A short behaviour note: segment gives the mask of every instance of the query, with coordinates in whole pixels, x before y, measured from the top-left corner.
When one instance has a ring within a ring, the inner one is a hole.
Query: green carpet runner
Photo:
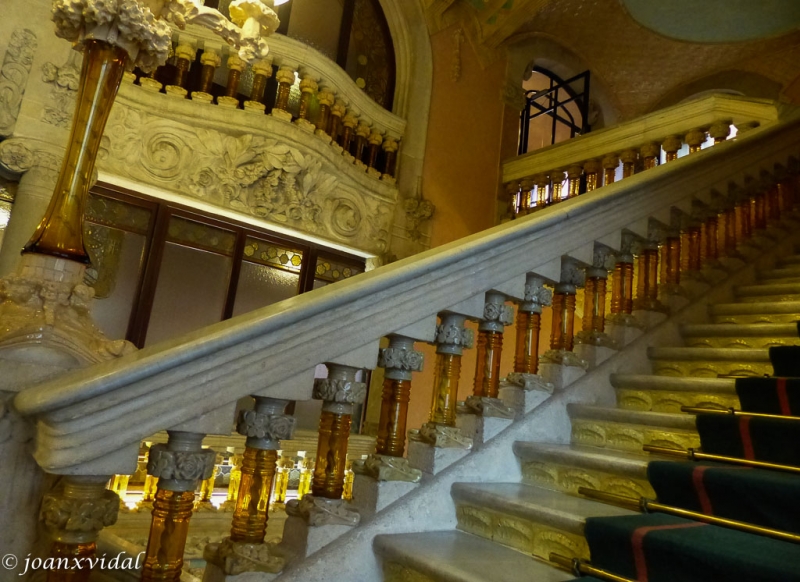
[[[713,463],[657,461],[648,465],[648,479],[657,493],[658,502],[709,515],[726,518],[779,530],[800,533],[800,476],[788,473]]]
[[[736,379],[736,391],[738,395],[742,410],[766,414],[772,414],[788,416],[800,416],[800,379],[796,378],[770,377],[751,377]]]
[[[800,582],[800,545],[749,534],[663,514],[645,514],[641,515],[587,519],[585,534],[590,547],[593,566],[642,582]]]
[[[701,441],[701,450],[706,453],[789,465],[800,466],[800,421],[796,420],[709,414],[699,414],[696,423]]]
[[[800,377],[800,346],[774,346],[769,348],[769,357],[773,366],[775,376],[780,377]]]

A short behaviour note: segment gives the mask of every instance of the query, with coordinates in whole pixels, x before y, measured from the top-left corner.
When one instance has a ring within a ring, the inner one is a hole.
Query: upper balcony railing
[[[668,108],[607,128],[506,160],[503,164],[503,180],[513,217],[532,212],[612,183],[639,171],[651,168],[712,144],[729,139],[752,128],[772,124],[779,120],[780,106],[771,101],[716,94]]]

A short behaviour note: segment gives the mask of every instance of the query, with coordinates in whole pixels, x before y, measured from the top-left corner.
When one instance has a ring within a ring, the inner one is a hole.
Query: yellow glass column
[[[508,202],[508,211],[512,219],[515,219],[520,213],[520,186],[518,182],[510,182],[505,184],[505,189]]]
[[[382,146],[381,146],[384,152],[384,169],[381,178],[385,181],[390,181],[395,179],[396,171],[396,162],[399,145],[397,138],[390,135],[383,141]]]
[[[706,132],[701,129],[694,129],[686,134],[685,141],[689,146],[689,153],[692,154],[700,152],[702,144],[706,141]]]
[[[569,199],[577,197],[580,193],[580,183],[583,172],[583,168],[578,165],[574,165],[567,168],[568,186],[568,193],[567,198]]]
[[[624,231],[620,252],[616,254],[616,262],[611,278],[611,297],[609,315],[606,319],[606,325],[612,324],[616,326],[634,327],[638,325],[632,314],[633,304],[635,274],[633,248],[637,241],[636,237],[630,233]]]
[[[550,173],[550,184],[551,192],[550,203],[555,204],[561,202],[563,199],[563,192],[564,170],[558,170]]]
[[[380,350],[378,365],[385,369],[376,448],[376,454],[394,457],[404,457],[408,407],[410,396],[412,373],[422,371],[423,363],[423,353],[414,350],[414,341],[407,337],[392,335],[389,339],[389,347]]]
[[[623,179],[634,175],[636,168],[636,164],[638,160],[638,151],[630,149],[623,152],[620,156],[620,158],[623,164],[623,170],[622,175]]]
[[[615,182],[616,178],[616,171],[620,162],[620,158],[615,155],[610,155],[603,158],[602,162],[602,166],[604,170],[604,185],[607,186]]]
[[[199,82],[198,90],[191,92],[191,100],[201,101],[205,103],[210,103],[214,100],[211,94],[211,89],[216,70],[221,64],[221,57],[214,49],[206,48],[200,58],[201,65],[202,65]]]
[[[285,121],[291,121],[292,116],[288,109],[290,95],[291,89],[295,82],[296,78],[295,72],[293,68],[286,65],[281,65],[275,75],[278,86],[275,103],[270,114]]]
[[[343,126],[343,130],[341,135],[340,144],[345,154],[350,154],[351,147],[353,138],[358,121],[358,117],[349,111],[344,117],[342,121]]]
[[[464,348],[473,346],[473,331],[464,328],[465,317],[457,314],[445,313],[440,315],[441,323],[437,326],[435,339],[436,351],[431,409],[428,422],[421,427],[418,436],[421,440],[435,446],[457,446],[460,441],[467,449],[471,444],[471,440],[464,438],[456,427],[456,412],[461,366],[461,360]]]
[[[335,99],[334,103],[331,108],[329,119],[329,124],[326,133],[331,136],[332,143],[337,144],[339,143],[340,135],[342,128],[342,119],[346,112],[346,106],[344,101],[340,99]]]
[[[228,70],[228,77],[225,90],[225,95],[217,98],[217,103],[221,106],[232,108],[238,108],[239,102],[237,96],[242,73],[247,65],[237,54],[233,53],[229,55],[226,63]]]
[[[500,367],[502,352],[504,327],[513,324],[514,311],[512,306],[505,304],[506,297],[500,293],[490,292],[486,294],[483,318],[479,325],[476,359],[476,369],[473,390],[473,396],[477,398],[484,398],[497,399],[499,390],[500,372]]]
[[[609,271],[614,269],[616,262],[616,257],[610,248],[599,244],[595,244],[592,266],[585,269],[584,305],[581,331],[575,336],[575,342],[579,344],[612,348],[616,347],[615,343],[605,332],[607,293]]]
[[[583,168],[586,178],[586,192],[589,193],[602,186],[602,173],[601,175],[602,166],[598,160],[590,160],[584,163]]]
[[[288,440],[292,439],[295,422],[294,417],[284,414],[288,401],[255,396],[254,410],[242,411],[237,426],[237,432],[247,437],[242,463],[240,484],[232,522],[230,540],[237,543],[258,544],[263,543],[266,532],[268,518],[269,498],[273,483],[281,440]]]
[[[355,131],[355,142],[353,154],[356,165],[360,167],[365,166],[363,159],[369,136],[371,133],[371,128],[369,124],[362,120],[358,125]]]
[[[253,79],[253,84],[249,98],[244,104],[244,108],[249,111],[264,112],[265,110],[264,98],[268,81],[272,77],[273,71],[272,58],[257,61],[252,65]]]
[[[356,369],[351,367],[328,363],[328,378],[315,380],[313,398],[324,402],[320,420],[318,445],[311,491],[313,496],[333,500],[341,500],[343,492],[345,468],[352,415],[356,404],[362,404],[366,396],[366,384],[355,381]]]
[[[331,110],[335,101],[335,93],[328,87],[322,87],[317,95],[317,100],[319,104],[319,112],[315,124],[315,133],[322,137],[329,136],[328,132],[328,128],[330,124]]]
[[[83,234],[83,219],[88,192],[93,176],[95,163],[104,129],[123,75],[128,58],[127,53],[122,49],[102,41],[86,40],[83,44],[84,57],[76,100],[76,106],[66,151],[54,192],[45,214],[29,242],[25,246],[23,252],[42,254],[88,264],[89,257],[84,247]]]
[[[662,146],[665,153],[666,162],[670,162],[676,160],[678,157],[678,152],[681,148],[683,144],[682,139],[678,136],[669,136],[663,141]]]
[[[185,43],[181,43],[175,48],[176,64],[176,73],[172,85],[167,85],[165,89],[168,94],[182,97],[186,97],[188,93],[186,87],[188,80],[191,63],[195,61],[196,51],[195,46]]]
[[[297,498],[301,499],[311,491],[311,485],[314,467],[313,459],[305,457],[305,451],[300,451],[299,455],[301,459],[300,464],[300,475],[297,493]]]
[[[295,121],[300,127],[313,132],[316,128],[309,120],[311,104],[316,97],[319,88],[318,81],[311,75],[304,72],[301,76],[301,80],[299,87],[301,94],[298,112],[298,117]]]
[[[633,310],[658,311],[666,311],[665,307],[661,304],[658,298],[658,282],[659,270],[658,266],[659,256],[659,249],[656,243],[647,241],[638,256],[638,265],[639,277],[637,281],[637,290],[633,305]]]
[[[643,160],[643,165],[645,170],[654,168],[659,164],[660,146],[658,143],[648,143],[640,148],[640,153]]]
[[[731,120],[725,120],[723,121],[718,121],[711,125],[708,132],[709,136],[714,139],[715,144],[721,143],[727,140],[731,132],[730,128],[731,124]]]
[[[535,206],[535,202],[532,198],[532,193],[534,186],[533,180],[529,178],[525,178],[520,181],[519,214],[522,215],[526,215],[536,210]]]
[[[536,204],[537,210],[545,208],[550,203],[548,199],[548,189],[550,185],[550,181],[547,174],[539,174],[533,178],[536,189]]]
[[[540,335],[541,315],[543,306],[551,305],[552,299],[552,292],[544,286],[544,280],[534,275],[527,275],[524,301],[519,305],[516,324],[516,337],[514,367],[514,374],[525,375],[536,375],[538,370]],[[513,382],[513,377],[508,379]]]
[[[185,547],[194,501],[194,493],[199,481],[208,479],[213,472],[216,456],[213,450],[202,448],[203,434],[175,431],[168,431],[169,439],[167,444],[156,444],[151,447],[149,456],[148,473],[159,479],[153,508],[151,525],[142,574],[142,582],[178,582],[181,575]]]
[[[44,495],[39,516],[52,541],[49,552],[49,558],[53,558],[57,566],[47,572],[47,582],[87,582],[91,574],[91,567],[86,566],[87,560],[95,558],[97,551],[96,542],[102,528],[115,524],[118,515],[120,500],[118,495],[105,487],[109,480],[109,476],[63,476],[54,489]],[[76,567],[76,560],[80,560],[84,567]],[[65,562],[58,558],[66,558]]]
[[[379,177],[380,173],[376,168],[378,157],[383,141],[383,133],[374,129],[368,137],[368,144],[369,142],[366,165],[367,163],[368,172],[375,175],[375,177]]]
[[[243,455],[233,455],[233,447],[229,447],[229,451],[232,455],[229,459],[230,470],[228,487],[226,499],[220,507],[220,511],[227,512],[234,512],[241,482]]]

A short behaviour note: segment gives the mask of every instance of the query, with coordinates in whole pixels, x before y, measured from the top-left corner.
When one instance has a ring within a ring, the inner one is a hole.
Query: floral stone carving
[[[259,413],[254,410],[242,411],[237,426],[237,431],[244,436],[253,438],[264,439],[275,441],[292,439],[296,420],[294,416],[286,415],[272,415]]]
[[[12,33],[0,72],[0,136],[4,137],[12,134],[16,123],[37,45],[36,35],[28,29],[18,29]]]
[[[234,542],[226,537],[221,543],[208,545],[204,552],[204,557],[207,561],[218,564],[229,575],[237,575],[246,572],[255,572],[278,573],[284,568],[286,561],[275,544],[267,543],[256,544],[250,543]]]
[[[365,187],[316,150],[318,139],[293,128],[282,127],[281,131],[291,136],[276,139],[277,132],[258,130],[261,134],[236,132],[228,135],[219,121],[220,131],[201,126],[193,116],[174,115],[169,119],[140,110],[147,104],[126,105],[123,97],[112,111],[99,156],[98,165],[102,170],[128,177],[190,197],[206,204],[231,210],[270,222],[380,254],[387,251],[397,189],[377,182],[374,192]],[[136,98],[148,99],[140,94]]]
[[[394,481],[417,482],[421,479],[421,471],[410,466],[407,458],[384,455],[372,454],[362,461],[357,461],[353,463],[353,468],[355,472],[362,474],[368,475],[379,481]]]
[[[473,330],[465,328],[461,326],[453,324],[438,324],[436,330],[435,343],[472,348],[474,343],[474,334]]]
[[[327,378],[315,380],[312,397],[314,399],[343,404],[359,404],[365,401],[367,388],[365,383],[341,379],[334,379]]]
[[[513,306],[509,305],[487,302],[484,307],[483,321],[490,322],[496,322],[502,325],[511,325],[514,321],[514,311]]]
[[[169,480],[182,480],[189,481],[204,480],[210,478],[213,472],[216,455],[214,451],[210,449],[192,452],[168,450],[166,444],[159,443],[152,446],[150,450],[147,471],[152,476]]]
[[[51,62],[45,63],[42,67],[42,80],[52,86],[49,98],[50,103],[42,109],[41,119],[45,122],[63,128],[68,127],[75,109],[75,102],[80,79],[80,71],[81,65],[80,56],[76,51],[71,51],[66,63],[60,67]]]
[[[424,354],[419,351],[388,347],[380,350],[378,361],[378,367],[411,371],[422,371],[424,359]]]
[[[57,493],[49,493],[44,496],[40,512],[40,519],[50,531],[55,531],[90,533],[95,533],[108,526],[116,524],[120,502],[117,494],[109,490],[104,490],[102,496],[91,500],[66,498]]]
[[[286,503],[286,513],[290,516],[300,517],[306,520],[310,526],[335,525],[357,526],[360,521],[360,515],[356,510],[349,508],[346,502],[340,499],[335,500],[317,497],[310,495],[306,495],[300,500],[295,499]]]

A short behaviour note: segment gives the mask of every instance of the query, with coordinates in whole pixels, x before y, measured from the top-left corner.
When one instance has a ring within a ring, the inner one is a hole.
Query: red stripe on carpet
[[[780,406],[781,414],[787,416],[791,416],[791,409],[788,398],[786,382],[786,378],[777,378],[777,383],[776,388],[779,402]]]
[[[701,522],[692,522],[690,523],[675,524],[656,526],[644,526],[636,529],[633,533],[631,539],[638,582],[648,582],[648,575],[646,559],[643,548],[644,537],[649,533],[653,531],[659,531],[688,528],[709,525]]]
[[[755,460],[755,458],[752,440],[750,432],[750,423],[751,417],[744,416],[739,418],[739,425],[740,435],[742,442],[744,455],[745,459],[751,460]]]
[[[705,486],[704,479],[704,472],[711,467],[705,466],[698,466],[693,469],[692,478],[697,497],[700,504],[702,513],[709,515],[714,515],[711,501]]]

